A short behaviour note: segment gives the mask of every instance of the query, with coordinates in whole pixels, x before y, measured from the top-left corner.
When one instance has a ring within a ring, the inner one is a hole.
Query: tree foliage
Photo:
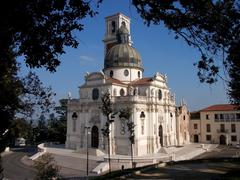
[[[176,38],[181,37],[188,43],[188,45],[197,48],[201,54],[200,60],[195,64],[198,69],[198,76],[201,82],[205,82],[211,84],[217,81],[219,77],[225,80],[229,88],[228,93],[231,102],[234,103],[240,104],[240,78],[239,80],[240,72],[240,53],[239,49],[240,45],[240,3],[236,0],[219,0],[215,1],[211,0],[171,0],[167,1],[163,0],[153,0],[149,1],[141,0],[132,0],[133,5],[134,5],[147,25],[164,23],[165,26],[176,34]],[[225,77],[220,73],[221,67],[224,72],[227,72],[228,77]]]
[[[5,143],[4,137],[2,135],[5,130],[9,128],[10,122],[13,119],[16,112],[20,107],[24,107],[31,114],[31,108],[22,104],[20,96],[26,96],[23,93],[22,88],[24,84],[18,74],[19,66],[16,59],[20,57],[19,61],[20,65],[24,61],[27,66],[31,68],[38,68],[43,67],[52,72],[54,72],[60,63],[59,56],[64,53],[64,46],[77,47],[78,42],[74,33],[83,29],[82,19],[88,16],[92,17],[96,14],[90,7],[90,2],[83,0],[47,0],[41,1],[35,0],[31,1],[23,0],[11,0],[1,4],[0,9],[0,62],[0,114],[1,118],[0,137],[0,150],[4,149]],[[30,96],[34,97],[35,93]],[[30,78],[34,76],[32,73]],[[26,98],[27,101],[31,99]],[[27,83],[31,83],[29,80]]]
[[[101,98],[101,100],[102,104],[100,108],[103,114],[106,118],[106,121],[103,129],[101,129],[103,136],[107,138],[108,146],[108,153],[109,169],[109,173],[111,173],[111,169],[110,156],[110,127],[111,123],[113,123],[114,119],[113,121],[114,116],[115,118],[116,112],[113,111],[113,105],[111,101],[111,96],[109,92],[105,92]]]
[[[8,59],[5,61],[1,61],[0,66],[0,115],[1,119],[0,134],[0,152],[2,152],[5,148],[7,142],[6,141],[6,135],[3,136],[4,133],[8,128],[12,119],[14,118],[15,112],[18,109],[20,101],[19,101],[18,97],[21,93],[21,82],[17,76],[17,71],[18,67],[16,62],[14,61],[13,54],[9,52],[6,55]]]
[[[67,99],[62,99],[60,100],[59,101],[60,105],[56,107],[55,106],[55,110],[58,115],[59,116],[55,117],[54,114],[50,114],[50,116],[48,122],[48,140],[53,142],[57,142],[61,144],[64,144],[66,140],[67,122]]]
[[[119,118],[122,119],[122,118],[126,120],[126,122],[129,134],[129,139],[132,145],[133,143],[134,145],[135,140],[134,142],[135,136],[135,129],[134,131],[135,126],[134,122],[130,120],[130,119],[132,112],[131,108],[127,107],[120,110]]]
[[[126,121],[127,126],[129,134],[129,137],[128,137],[131,144],[131,154],[132,168],[134,167],[133,162],[133,147],[132,147],[135,142],[135,125],[133,121],[131,120],[130,119],[132,112],[131,108],[127,107],[120,110],[119,118],[121,119],[125,119]]]
[[[35,161],[34,162],[34,167],[37,171],[36,177],[33,179],[38,180],[43,180],[60,179],[60,173],[59,175],[60,168],[56,163],[51,155],[47,153],[48,154],[45,154],[40,157]]]
[[[55,95],[56,94],[52,91],[51,87],[45,87],[39,78],[35,73],[31,72],[29,72],[27,76],[23,78],[21,78],[22,89],[21,94],[19,97],[20,101],[20,107],[18,112],[17,110],[18,116],[21,115],[26,119],[31,121],[34,117],[38,117],[42,115],[50,112],[54,109],[55,105],[55,103],[53,99]]]
[[[10,0],[1,4],[0,11],[0,35],[1,43],[0,41],[1,58],[7,58],[3,61],[9,61],[6,55],[8,51],[13,52],[17,56],[24,56],[25,63],[30,67],[44,67],[50,71],[55,71],[55,68],[60,64],[59,55],[64,54],[64,46],[77,47],[78,43],[74,34],[74,30],[82,31],[83,27],[81,20],[87,16],[94,16],[95,12],[90,7],[90,2],[83,0],[46,0],[42,1],[34,0],[30,1],[24,0]]]

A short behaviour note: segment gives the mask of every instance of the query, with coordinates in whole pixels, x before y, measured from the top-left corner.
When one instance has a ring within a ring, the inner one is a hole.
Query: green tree
[[[21,116],[30,121],[31,120],[35,117],[39,117],[42,113],[43,114],[49,113],[54,110],[55,104],[54,100],[53,102],[53,98],[56,94],[52,91],[51,87],[45,87],[44,85],[36,74],[32,72],[29,72],[28,75],[23,78],[21,78],[22,87],[22,91],[20,97],[19,95],[20,103],[20,107],[18,111],[17,112],[17,116]]]
[[[2,152],[5,148],[8,142],[7,141],[5,131],[8,130],[11,122],[14,118],[15,112],[18,109],[19,105],[19,101],[18,97],[21,93],[21,82],[17,76],[17,72],[18,68],[16,63],[13,58],[13,54],[9,52],[6,52],[7,59],[1,61],[0,66],[0,115],[1,119],[0,134],[0,152]]]
[[[15,120],[11,121],[11,124],[9,130],[8,136],[10,145],[14,145],[15,143],[16,138],[20,138],[20,137],[24,138],[28,140],[30,139],[29,134],[30,131],[31,133],[31,126],[29,122],[22,118],[17,118],[15,119],[13,119]]]
[[[201,55],[200,60],[195,64],[198,69],[198,76],[201,82],[205,82],[211,84],[217,81],[218,77],[222,79],[227,83],[230,102],[240,104],[240,45],[240,3],[236,0],[215,0],[217,1],[209,0],[171,0],[167,1],[163,0],[153,0],[149,1],[143,0],[132,0],[133,4],[147,25],[164,23],[165,27],[172,31],[176,34],[176,39],[180,37],[186,41],[188,45],[198,49]],[[227,77],[222,76],[222,71],[227,73]]]
[[[66,129],[67,127],[66,122],[67,124],[66,119],[64,119],[60,117],[55,117],[54,114],[50,114],[50,117],[48,121],[48,141],[55,142],[57,142],[61,144],[64,144],[66,140]]]
[[[64,144],[66,140],[67,124],[67,99],[60,99],[59,101],[59,105],[54,108],[54,113],[50,114],[48,122],[48,140],[53,142],[57,142],[61,144]],[[55,115],[56,113],[56,117]]]
[[[35,138],[35,142],[39,143],[46,142],[48,139],[48,129],[45,116],[43,115],[41,115],[36,127],[34,128]]]
[[[60,173],[59,175],[60,168],[56,163],[51,155],[47,153],[48,154],[45,154],[40,157],[35,161],[34,162],[34,167],[37,171],[36,177],[33,179],[38,180],[45,180],[60,179]]]
[[[43,67],[52,72],[54,72],[60,63],[59,59],[60,55],[64,53],[64,47],[68,46],[76,48],[78,45],[74,32],[83,30],[83,25],[80,21],[87,16],[93,17],[95,13],[90,7],[90,2],[83,0],[68,0],[70,1],[60,0],[33,1],[21,0],[19,1],[11,0],[1,4],[0,9],[0,40],[0,57],[1,61],[0,66],[0,114],[1,118],[0,135],[0,151],[3,151],[6,143],[2,135],[5,130],[9,128],[10,122],[14,117],[16,111],[21,106],[20,101],[22,82],[18,75],[18,65],[16,59],[21,56],[20,65],[24,61],[27,66],[31,68],[39,68]]]
[[[131,158],[132,168],[134,167],[133,164],[133,145],[135,142],[135,126],[134,122],[130,120],[131,114],[132,114],[132,110],[128,107],[127,108],[121,109],[120,112],[119,116],[120,120],[122,118],[126,120],[126,122],[129,134],[129,137],[128,137],[131,144]]]
[[[111,169],[110,148],[110,124],[114,122],[113,118],[115,117],[116,112],[113,111],[113,106],[111,101],[110,94],[109,92],[105,92],[101,98],[101,100],[102,104],[100,108],[101,108],[102,114],[106,117],[106,121],[103,130],[102,128],[102,133],[105,138],[107,138],[108,148],[108,155],[109,169],[109,173],[111,173]]]

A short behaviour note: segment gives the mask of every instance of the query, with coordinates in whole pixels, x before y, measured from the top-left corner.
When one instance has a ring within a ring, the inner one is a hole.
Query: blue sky
[[[73,98],[78,98],[78,88],[84,81],[84,76],[86,72],[93,72],[102,70],[104,58],[104,46],[102,41],[105,31],[105,17],[120,12],[131,18],[131,36],[134,44],[133,45],[141,55],[143,63],[145,77],[152,76],[157,72],[168,75],[168,85],[172,92],[176,94],[177,105],[183,97],[188,105],[190,111],[198,110],[212,104],[227,103],[226,90],[226,85],[221,81],[212,85],[203,84],[199,82],[197,75],[197,70],[193,65],[200,57],[198,51],[191,47],[189,47],[182,39],[174,40],[174,34],[161,25],[157,26],[153,25],[149,27],[145,25],[140,17],[136,12],[134,6],[130,7],[128,0],[115,1],[109,0],[104,0],[99,9],[99,15],[93,18],[87,18],[83,20],[84,30],[75,34],[80,43],[79,47],[77,49],[67,48],[65,49],[66,53],[60,57],[61,61],[61,65],[57,68],[57,72],[52,74],[42,69],[35,70],[43,82],[47,86],[51,86],[57,94],[55,100],[63,98],[67,98],[67,93],[71,92]],[[22,68],[23,74],[29,70],[25,67]]]

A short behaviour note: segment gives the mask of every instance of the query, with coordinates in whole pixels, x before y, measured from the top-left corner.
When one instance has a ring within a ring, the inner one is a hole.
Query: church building
[[[163,147],[173,146],[185,144],[189,142],[189,133],[188,129],[189,115],[186,107],[180,108],[176,106],[175,95],[169,89],[167,83],[167,76],[157,72],[151,77],[143,77],[144,70],[141,57],[139,53],[133,46],[130,34],[130,18],[120,13],[119,13],[105,18],[106,24],[106,32],[103,41],[105,46],[104,59],[104,67],[102,71],[89,73],[85,74],[85,83],[79,87],[79,99],[69,99],[68,104],[66,148],[75,149],[85,149],[88,141],[88,147],[97,149],[107,154],[107,140],[103,135],[101,129],[105,127],[106,118],[102,113],[100,108],[101,104],[101,96],[105,93],[109,91],[114,110],[119,110],[128,106],[132,111],[130,119],[135,125],[135,142],[133,146],[133,152],[134,156],[139,156],[148,154],[157,153]],[[125,121],[116,116],[110,127],[110,154],[131,155],[128,129]],[[184,128],[184,132],[180,131]]]

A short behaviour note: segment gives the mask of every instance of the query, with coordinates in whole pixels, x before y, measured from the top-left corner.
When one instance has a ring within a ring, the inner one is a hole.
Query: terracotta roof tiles
[[[151,77],[147,77],[145,78],[139,79],[132,82],[131,81],[131,85],[143,85],[148,84],[152,82],[152,78]]]
[[[218,105],[213,105],[208,107],[201,110],[199,111],[233,111],[240,110],[240,106],[231,104],[216,104]]]
[[[120,81],[120,80],[109,77],[108,79],[107,77],[107,81],[111,83],[122,84],[127,85]]]

